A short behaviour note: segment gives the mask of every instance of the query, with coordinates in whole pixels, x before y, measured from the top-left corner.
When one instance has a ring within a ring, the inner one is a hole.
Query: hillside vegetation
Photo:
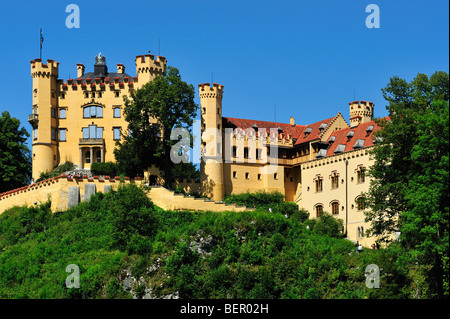
[[[132,184],[106,194],[98,193],[89,201],[63,212],[51,213],[49,203],[34,207],[16,207],[0,214],[0,298],[409,298],[426,288],[426,281],[414,265],[408,264],[408,254],[393,244],[387,249],[356,251],[353,243],[341,237],[340,223],[328,215],[316,221],[307,219],[305,212],[297,211],[288,204],[280,204],[280,199],[274,199],[272,214],[267,209],[267,202],[255,202],[256,210],[239,213],[225,212],[221,213],[177,211],[164,211],[150,201],[143,190]],[[371,264],[378,265],[381,272],[380,289],[366,287],[365,268]],[[66,288],[66,266],[76,264],[80,271],[80,288]],[[284,217],[284,209],[290,210],[289,218]]]

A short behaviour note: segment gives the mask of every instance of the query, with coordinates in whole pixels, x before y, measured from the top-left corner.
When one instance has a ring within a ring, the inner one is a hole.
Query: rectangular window
[[[263,179],[261,178],[261,174],[258,174],[258,180],[259,180]]]
[[[56,129],[57,128],[53,128],[52,126],[51,131],[51,139],[56,141],[56,132],[57,134]]]
[[[114,118],[120,118],[121,114],[120,116],[120,109],[119,107],[115,107],[114,110]]]
[[[59,129],[59,141],[66,141],[66,129]]]
[[[60,113],[59,118],[62,119],[66,119],[66,109],[60,109]]]
[[[114,140],[119,140],[120,138],[120,128],[113,128],[113,136]]]
[[[365,172],[364,168],[359,168],[361,169],[357,171],[357,182],[360,183],[364,183],[365,181]]]
[[[90,125],[89,128],[89,138],[95,138],[96,134],[96,126],[94,125]]]
[[[37,129],[34,129],[33,132],[33,137],[35,141],[38,137],[38,133]]]
[[[102,118],[103,116],[103,108],[100,106],[87,106],[89,107],[85,107],[83,111],[83,117],[86,118]]]
[[[233,171],[233,178],[237,178],[237,172],[235,171]]]
[[[323,179],[319,178],[315,181],[316,191],[317,192],[322,192],[323,184],[322,180]]]
[[[51,116],[52,118],[56,118],[56,109],[55,108],[51,108]]]
[[[247,171],[245,174],[245,177],[248,181],[249,177],[249,173]]]
[[[103,138],[103,128],[101,127],[97,127],[96,132],[96,138]]]
[[[335,189],[339,187],[339,176],[335,174],[331,177],[332,190],[333,189]]]
[[[278,178],[278,173],[274,173],[274,180],[277,180]]]
[[[83,131],[83,138],[89,138],[89,128],[86,127],[82,129]]]

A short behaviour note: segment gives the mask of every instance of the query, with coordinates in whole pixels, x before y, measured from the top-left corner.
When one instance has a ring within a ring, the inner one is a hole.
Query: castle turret
[[[29,123],[32,125],[33,131],[32,137],[33,141],[32,147],[33,151],[32,160],[32,175],[33,179],[37,180],[42,172],[51,172],[58,162],[57,136],[58,118],[57,114],[58,106],[58,99],[59,89],[57,85],[59,63],[52,60],[48,59],[46,64],[42,63],[41,59],[36,59],[31,62],[31,73],[33,85],[32,113],[29,117]]]
[[[201,173],[201,185],[203,194],[217,201],[223,200],[224,194],[223,165],[222,156],[222,111],[222,106],[223,86],[214,82],[211,88],[209,83],[199,84],[199,91],[201,106],[202,130],[202,150]]]
[[[165,57],[161,56],[157,56],[157,60],[154,60],[155,55],[147,54],[143,55],[136,56],[135,60],[136,68],[136,74],[138,78],[139,87],[140,86],[154,79],[158,75],[164,75],[166,71],[166,65],[167,61]]]
[[[364,123],[372,120],[373,118],[374,107],[374,103],[367,101],[354,101],[349,103],[350,115],[350,119],[351,127],[354,127],[362,123]]]

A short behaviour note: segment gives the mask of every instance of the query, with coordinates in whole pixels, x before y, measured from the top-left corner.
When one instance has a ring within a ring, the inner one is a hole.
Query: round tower
[[[59,63],[52,60],[48,59],[46,64],[42,63],[41,59],[36,59],[31,61],[31,70],[33,94],[32,103],[32,114],[29,115],[28,119],[33,129],[32,140],[32,179],[37,180],[42,172],[51,172],[58,163],[58,144],[57,146],[58,125],[57,121],[58,115],[58,98],[59,90],[57,84]]]
[[[367,122],[372,120],[373,119],[374,109],[374,103],[367,101],[354,101],[349,103],[350,116],[350,120],[351,126],[352,127],[358,126],[359,124]]]
[[[201,109],[201,114],[202,126],[201,124],[202,136],[201,143],[202,155],[200,171],[201,171],[201,186],[203,194],[211,198],[216,201],[221,201],[224,196],[223,161],[222,158],[222,107],[223,85],[215,83],[210,87],[210,83],[199,84],[199,90]]]

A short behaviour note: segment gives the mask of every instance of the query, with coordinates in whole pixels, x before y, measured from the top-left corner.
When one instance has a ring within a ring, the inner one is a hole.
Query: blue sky
[[[60,63],[59,77],[65,80],[76,76],[76,63],[84,63],[87,72],[93,71],[94,57],[99,51],[106,56],[109,68],[114,71],[117,63],[124,63],[128,74],[135,76],[134,57],[149,52],[158,55],[158,42],[160,42],[160,53],[168,59],[168,64],[180,69],[183,80],[195,86],[199,104],[197,84],[212,81],[224,85],[223,116],[274,121],[276,105],[276,121],[287,122],[292,115],[298,124],[307,124],[331,117],[340,111],[348,121],[348,103],[355,99],[375,102],[375,117],[387,116],[381,90],[395,74],[410,81],[418,73],[432,74],[436,71],[449,71],[449,5],[447,0],[418,1],[414,0],[367,1],[355,0],[330,1],[326,0],[283,0],[279,1],[223,0],[96,1],[56,0],[26,1],[15,0],[0,3],[0,25],[2,32],[0,60],[3,75],[0,81],[0,112],[6,109],[30,132],[27,116],[31,113],[32,82],[29,61],[39,57],[39,28],[44,29],[43,60],[52,59]],[[378,5],[380,12],[380,28],[367,29],[365,8],[372,3]],[[66,5],[78,4],[80,11],[80,28],[66,28]]]

